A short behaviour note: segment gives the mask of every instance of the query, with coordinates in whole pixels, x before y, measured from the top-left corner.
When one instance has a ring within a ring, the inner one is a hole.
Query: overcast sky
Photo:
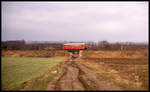
[[[148,7],[148,2],[83,2],[79,1],[81,2],[2,2],[2,41],[11,40],[20,40],[24,39],[26,41],[99,41],[106,40],[110,42],[128,42],[126,41],[135,42],[148,42]]]

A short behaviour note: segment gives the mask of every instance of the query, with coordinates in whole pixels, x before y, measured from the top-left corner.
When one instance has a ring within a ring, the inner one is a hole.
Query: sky
[[[148,36],[149,38],[148,31],[149,28],[148,23],[148,2],[136,2],[138,1],[130,2],[110,2],[112,1],[106,2],[72,2],[45,2],[23,2],[12,1],[14,2],[8,1],[3,1],[2,4],[2,41],[13,40],[37,41],[96,41],[94,42],[106,40],[109,42],[148,42]]]

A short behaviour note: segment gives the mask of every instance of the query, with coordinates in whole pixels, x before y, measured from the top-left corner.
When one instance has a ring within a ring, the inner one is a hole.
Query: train
[[[87,49],[85,45],[85,43],[66,43],[65,45],[64,43],[62,49],[65,50],[82,50]]]
[[[71,53],[72,56],[75,56],[76,54],[76,57],[80,55],[78,54],[82,54],[79,52],[82,50],[86,50],[87,48],[85,44],[86,43],[65,43],[67,44],[63,44],[62,49],[65,50],[66,50]]]

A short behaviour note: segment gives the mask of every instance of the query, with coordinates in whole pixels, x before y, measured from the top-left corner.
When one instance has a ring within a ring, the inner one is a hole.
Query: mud
[[[73,58],[69,59],[63,63],[61,65],[60,71],[58,75],[54,80],[50,82],[47,88],[47,90],[70,90],[68,91],[77,90],[120,90],[120,88],[115,86],[110,85],[108,82],[104,81],[99,81],[96,77],[91,71],[91,70],[75,61],[77,59],[71,59]]]

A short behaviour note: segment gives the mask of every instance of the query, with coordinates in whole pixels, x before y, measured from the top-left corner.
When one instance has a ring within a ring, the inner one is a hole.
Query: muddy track
[[[112,87],[108,85],[108,83],[103,82],[105,81],[99,81],[96,77],[95,75],[90,72],[91,70],[84,66],[76,62],[72,59],[68,59],[68,60],[64,62],[61,66],[60,72],[56,78],[52,81],[49,84],[47,90],[111,90],[115,89],[115,90],[120,89],[116,87]]]

